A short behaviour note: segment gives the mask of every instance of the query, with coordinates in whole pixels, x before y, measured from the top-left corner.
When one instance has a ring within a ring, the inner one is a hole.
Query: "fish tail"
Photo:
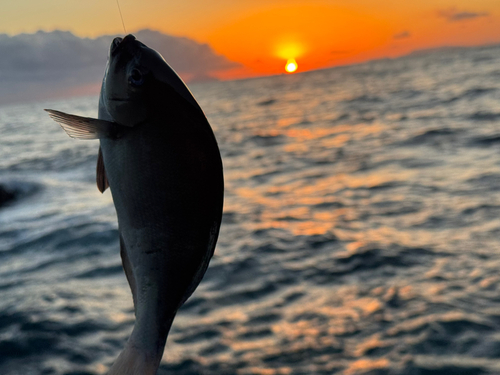
[[[162,355],[159,356],[149,353],[127,344],[124,350],[120,354],[106,375],[156,375]]]
[[[168,318],[161,324],[152,324],[153,319],[151,318],[153,314],[146,314],[147,319],[137,319],[134,326],[132,333],[124,348],[106,375],[156,375],[161,360],[163,355],[165,345],[169,330],[173,321],[175,314]]]

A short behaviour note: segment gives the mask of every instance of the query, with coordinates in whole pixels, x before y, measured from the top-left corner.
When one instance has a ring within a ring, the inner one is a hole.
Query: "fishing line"
[[[120,1],[116,0],[116,2],[118,6],[119,11],[121,19],[125,34],[127,34],[123,18],[121,10],[119,3],[119,2]]]

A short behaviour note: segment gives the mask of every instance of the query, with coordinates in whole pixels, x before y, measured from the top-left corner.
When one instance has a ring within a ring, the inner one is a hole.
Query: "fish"
[[[52,119],[59,123],[69,136],[78,139],[99,139],[100,145],[97,158],[96,181],[98,189],[103,193],[109,186],[117,215],[122,265],[132,293],[135,316],[134,328],[123,349],[109,370],[108,375],[156,375],[162,357],[168,334],[177,311],[195,290],[203,277],[214,252],[221,224],[224,194],[223,165],[215,135],[203,111],[185,84],[159,53],[129,34],[123,38],[117,36],[111,44],[99,98],[98,118],[83,117],[46,108]]]

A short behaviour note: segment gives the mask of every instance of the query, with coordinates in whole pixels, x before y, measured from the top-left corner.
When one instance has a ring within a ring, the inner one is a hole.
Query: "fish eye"
[[[138,87],[144,84],[144,78],[141,72],[137,69],[133,69],[129,77],[129,83],[134,86]]]

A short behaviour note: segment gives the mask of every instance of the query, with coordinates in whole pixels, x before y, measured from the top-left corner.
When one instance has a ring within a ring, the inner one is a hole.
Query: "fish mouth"
[[[110,51],[111,53],[115,53],[117,50],[118,49],[129,42],[134,41],[136,40],[135,36],[131,35],[133,34],[129,34],[123,38],[119,37],[114,38],[113,42],[112,40]]]
[[[114,49],[122,42],[123,38],[119,37],[118,37],[114,38],[114,39],[112,43],[111,48]]]

